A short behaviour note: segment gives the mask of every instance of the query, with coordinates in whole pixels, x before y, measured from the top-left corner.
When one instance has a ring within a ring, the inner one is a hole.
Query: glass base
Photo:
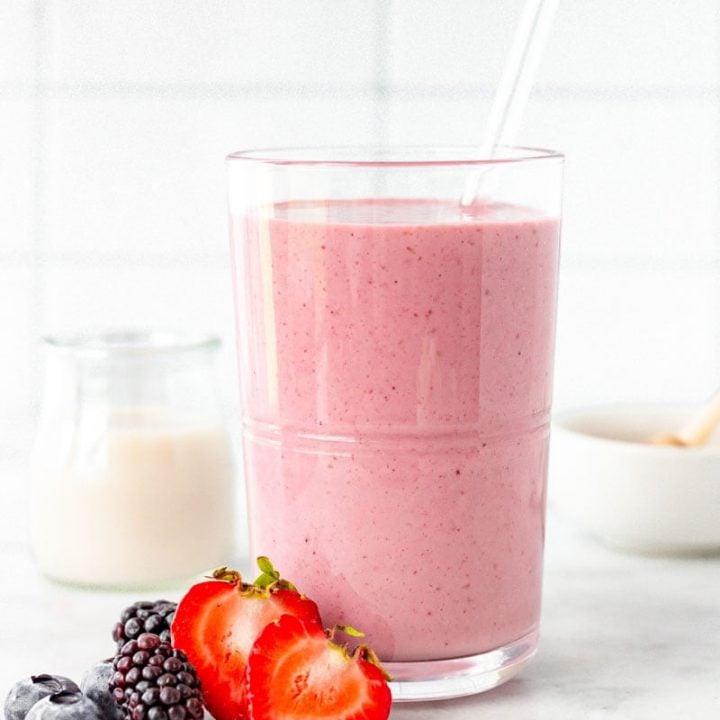
[[[405,702],[450,699],[480,693],[499,686],[516,675],[536,652],[539,636],[536,630],[509,644],[488,652],[456,659],[414,662],[384,662],[383,666],[392,678],[390,686],[394,702]]]

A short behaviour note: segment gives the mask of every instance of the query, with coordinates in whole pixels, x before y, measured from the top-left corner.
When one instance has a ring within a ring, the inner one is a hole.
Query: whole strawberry
[[[238,572],[222,568],[213,573],[213,579],[194,585],[179,603],[170,629],[174,646],[185,654],[196,670],[202,689],[202,694],[206,707],[216,720],[246,720],[249,716],[244,678],[249,653],[256,639],[267,626],[285,615],[299,618],[310,627],[322,628],[317,605],[311,600],[300,594],[290,582],[283,580],[267,558],[262,557],[257,559],[261,574],[252,584],[245,583]]]

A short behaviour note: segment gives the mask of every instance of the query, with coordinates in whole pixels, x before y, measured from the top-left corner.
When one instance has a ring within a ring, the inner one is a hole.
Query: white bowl
[[[678,428],[689,414],[690,408],[674,406],[607,406],[574,410],[559,414],[554,418],[550,462],[550,503],[558,511],[586,531],[606,543],[632,551],[663,554],[693,554],[720,552],[720,446],[716,439],[704,446],[689,449],[649,445],[646,440],[657,433],[672,431]]]

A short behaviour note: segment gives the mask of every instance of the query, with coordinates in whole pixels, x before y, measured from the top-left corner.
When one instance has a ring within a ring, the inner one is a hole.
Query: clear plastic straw
[[[501,79],[495,95],[479,157],[493,159],[499,146],[514,144],[516,134],[533,85],[536,73],[552,24],[559,0],[526,0]],[[486,171],[478,169],[468,176],[461,201],[463,207],[471,206],[481,191],[482,179]]]

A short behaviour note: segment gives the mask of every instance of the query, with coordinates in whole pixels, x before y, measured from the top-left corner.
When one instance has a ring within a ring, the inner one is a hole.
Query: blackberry
[[[119,651],[127,641],[135,639],[142,633],[151,633],[159,635],[163,642],[170,643],[170,627],[177,604],[166,600],[153,601],[139,601],[128,607],[122,612],[120,620],[113,629],[113,638],[116,642]]]
[[[143,633],[136,639],[127,641],[113,661],[114,673],[110,681],[110,691],[126,720],[202,720],[203,712],[199,682],[195,671],[182,652],[174,649],[157,634]]]

